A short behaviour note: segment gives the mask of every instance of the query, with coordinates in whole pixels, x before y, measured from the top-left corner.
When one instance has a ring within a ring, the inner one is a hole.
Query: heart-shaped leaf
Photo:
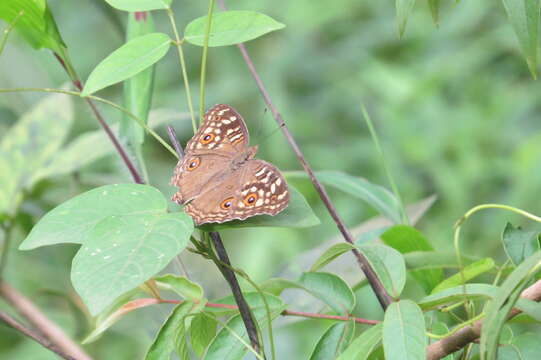
[[[176,256],[184,249],[193,230],[193,222],[186,214],[182,213],[141,215],[110,216],[101,221],[90,231],[85,243],[73,259],[71,278],[74,287],[88,307],[91,314],[97,314],[122,294],[138,286],[160,271]]]

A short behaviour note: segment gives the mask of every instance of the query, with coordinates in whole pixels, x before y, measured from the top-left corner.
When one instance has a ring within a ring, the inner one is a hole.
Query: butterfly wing
[[[178,162],[170,184],[179,188],[172,200],[180,204],[188,202],[207,190],[221,180],[224,175],[230,168],[234,156],[240,152],[246,151],[249,141],[249,136],[247,128],[243,119],[232,107],[220,103],[208,110],[204,117],[205,121],[186,146],[184,158]]]
[[[236,219],[243,220],[249,217],[262,214],[275,215],[287,207],[290,198],[287,183],[277,168],[271,164],[260,160],[248,160],[240,170],[231,172],[219,185],[205,192],[186,205],[185,210],[193,218],[197,225],[212,222],[220,223]]]

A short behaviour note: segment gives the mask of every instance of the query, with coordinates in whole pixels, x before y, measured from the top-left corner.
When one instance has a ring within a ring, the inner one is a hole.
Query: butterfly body
[[[187,144],[185,157],[178,162],[171,184],[179,188],[172,200],[185,206],[185,211],[192,216],[197,225],[212,222],[224,222],[236,219],[244,220],[249,217],[262,214],[275,215],[287,207],[289,200],[287,184],[278,169],[271,164],[254,158],[257,152],[257,146],[248,147],[249,135],[243,119],[234,109],[227,105],[216,105],[205,114],[205,121],[191,140]]]

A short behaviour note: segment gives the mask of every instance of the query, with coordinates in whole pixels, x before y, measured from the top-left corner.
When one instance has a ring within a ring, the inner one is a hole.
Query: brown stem
[[[65,334],[63,330],[45,316],[32,302],[9,285],[4,281],[0,281],[0,297],[3,297],[13,308],[31,324],[46,338],[59,349],[63,352],[78,360],[90,360],[92,359],[84,350]]]
[[[106,133],[124,163],[128,169],[135,183],[143,184],[144,182],[135,165],[128,155],[126,151],[120,143],[115,135],[105,120],[92,100],[86,97],[83,99],[87,102],[100,125]],[[72,82],[76,88],[80,91],[82,91],[84,86],[81,81],[77,78],[71,78]],[[68,75],[70,74],[64,61],[58,54],[54,53],[55,56]]]
[[[259,89],[266,104],[283,133],[286,139],[295,153],[300,163],[309,176],[312,183],[319,194],[329,213],[333,219],[345,240],[351,244],[355,244],[353,238],[341,218],[338,214],[324,187],[316,177],[313,171],[289,130],[282,117],[275,107],[247,51],[243,43],[237,45],[247,66]],[[356,249],[352,249],[352,251],[383,309],[385,309],[393,300],[386,290],[369,263],[365,256]],[[224,0],[217,0],[223,10],[226,10]]]
[[[293,316],[309,318],[320,319],[344,321],[350,321],[352,320],[358,323],[362,324],[375,325],[381,322],[377,320],[372,320],[363,318],[343,316],[329,315],[325,314],[296,311],[286,309],[280,313],[283,316]],[[225,309],[238,310],[238,306],[228,304],[214,303],[208,302],[204,305],[207,307],[214,308],[221,308]],[[179,300],[156,299],[156,303],[164,303],[179,304],[185,301]]]
[[[470,326],[463,328],[451,335],[429,345],[427,349],[427,360],[435,360],[440,359],[461,349],[470,343],[474,342],[481,336],[482,324],[482,320],[479,320]],[[540,279],[521,293],[521,297],[539,302],[541,299],[541,280]],[[509,314],[508,319],[510,319],[521,313],[521,311],[515,308]]]
[[[249,307],[243,295],[236,277],[234,273],[231,269],[231,264],[228,256],[220,236],[219,232],[209,232],[218,256],[221,261],[230,267],[223,266],[216,264],[229,284],[238,307],[239,312],[246,328],[249,339],[252,346],[256,352],[261,354],[261,348],[258,337],[256,325]]]
[[[44,347],[50,350],[58,355],[64,359],[71,360],[76,360],[75,358],[63,352],[59,349],[52,343],[34,331],[27,328],[23,325],[18,322],[8,314],[0,311],[0,320],[7,325],[17,331],[32,339]]]

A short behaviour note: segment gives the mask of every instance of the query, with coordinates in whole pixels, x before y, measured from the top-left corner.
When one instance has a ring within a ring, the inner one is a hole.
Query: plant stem
[[[410,224],[405,208],[403,200],[396,184],[393,177],[388,164],[384,155],[383,149],[380,144],[379,139],[372,122],[370,117],[367,112],[363,104],[361,110],[365,119],[375,146],[378,152],[383,165],[386,176],[390,184],[394,194],[399,202],[400,211],[403,224]]]
[[[3,323],[26,336],[32,339],[44,347],[50,350],[55,353],[62,358],[68,360],[76,360],[75,358],[65,353],[61,350],[56,347],[53,343],[46,339],[36,332],[31,330],[27,328],[16,320],[6,313],[0,310],[0,319]]]
[[[205,110],[205,91],[206,69],[207,59],[208,47],[211,25],[212,21],[212,17],[214,6],[214,0],[209,0],[207,19],[205,30],[204,44],[203,49],[201,63],[200,88],[200,95],[199,118],[203,119],[204,114]]]
[[[314,173],[285,123],[281,115],[274,106],[266,89],[243,43],[237,45],[247,66],[259,89],[266,104],[283,133],[290,146],[295,153],[300,163],[309,176],[316,190],[319,194],[327,209],[345,240],[351,244],[354,244],[353,237],[338,214],[325,189],[316,177]],[[356,249],[351,249],[354,254],[361,269],[365,275],[383,309],[385,309],[393,300],[386,290],[368,261],[364,255]],[[225,10],[224,0],[218,0],[221,7]]]
[[[198,127],[197,123],[195,119],[195,114],[192,101],[191,94],[184,56],[182,48],[182,42],[179,35],[174,17],[173,11],[168,7],[167,12],[173,31],[175,38],[175,43],[179,56],[180,66],[186,93],[187,100],[192,122],[193,131],[196,132]]]
[[[45,337],[63,352],[69,354],[74,358],[78,360],[90,360],[92,359],[84,350],[65,334],[61,328],[46,317],[31,301],[9,285],[4,281],[0,281],[0,297],[4,298],[8,304],[9,304],[31,324]]]
[[[218,264],[218,267],[230,285],[233,295],[238,306],[238,310],[245,325],[250,342],[255,351],[263,355],[259,341],[256,325],[249,307],[243,295],[236,277],[233,271],[229,268]],[[210,232],[209,234],[212,240],[217,253],[218,257],[222,262],[231,266],[230,261],[220,236],[219,232]]]

